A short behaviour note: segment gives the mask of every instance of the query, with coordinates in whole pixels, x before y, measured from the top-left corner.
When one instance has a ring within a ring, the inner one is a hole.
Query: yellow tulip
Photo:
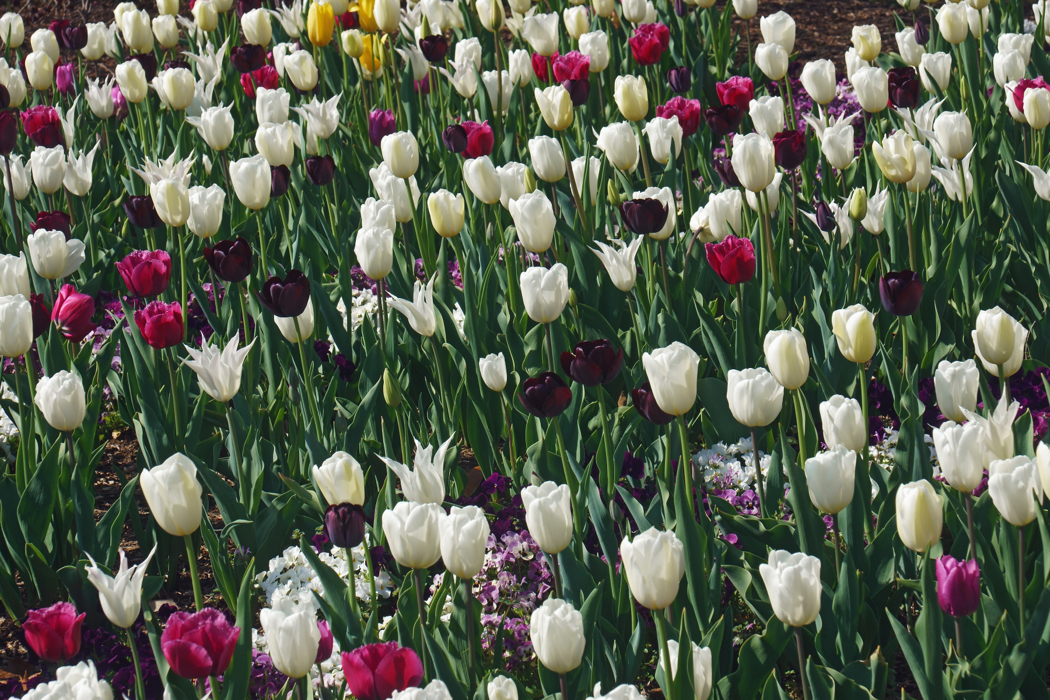
[[[314,1],[309,8],[307,20],[307,33],[312,44],[321,47],[325,47],[331,42],[335,24],[334,12],[329,2],[320,2]]]
[[[365,31],[371,33],[380,31],[374,15],[375,4],[375,0],[359,0],[357,7],[358,18],[361,28]]]
[[[363,42],[363,52],[358,60],[364,71],[368,74],[373,74],[381,68],[382,64],[379,56],[373,50],[373,41],[371,39]]]

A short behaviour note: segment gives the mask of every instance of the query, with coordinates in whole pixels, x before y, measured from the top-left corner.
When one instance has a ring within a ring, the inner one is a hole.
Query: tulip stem
[[[438,345],[433,335],[429,337],[431,348],[434,355],[434,362],[439,384],[439,391],[443,407],[439,414],[443,416],[448,423],[449,432],[455,429],[452,411],[452,401],[446,397],[447,391],[444,370],[440,355],[438,351]]]
[[[740,355],[744,362],[745,367],[747,364],[747,354],[744,299],[744,287],[742,282],[734,285],[738,303],[737,314],[738,318],[737,323],[737,335],[740,351]]]
[[[607,469],[606,480],[607,495],[611,502],[615,497],[616,474],[610,437],[607,412],[604,402],[604,392],[600,384],[596,390],[602,429],[602,442],[604,455]]]
[[[797,130],[797,120],[795,112],[789,74],[786,72],[783,79],[787,98],[786,100],[791,128]]]
[[[137,648],[134,636],[130,627],[125,629],[125,633],[127,637],[128,645],[130,649],[136,674],[135,686],[137,700],[146,700],[143,677]]]
[[[172,394],[172,400],[175,422],[173,428],[177,444],[181,445],[181,441],[179,438],[180,428],[183,424],[181,416],[180,405],[178,393],[176,372],[175,367],[175,350],[173,346],[170,354],[167,358],[167,363]],[[159,352],[163,353],[163,349]]]
[[[474,599],[471,580],[467,579],[463,579],[464,589],[466,604],[466,632],[468,639],[468,667],[470,671],[471,696],[474,694],[476,673],[475,664],[475,653],[474,611],[473,607]]]
[[[658,639],[661,649],[661,654],[663,663],[665,694],[667,700],[674,700],[674,687],[673,678],[675,669],[672,668],[666,629],[666,622],[664,618],[665,610],[652,610],[652,616],[656,624]]]
[[[794,400],[798,433],[798,453],[799,459],[798,464],[804,470],[807,457],[805,441],[805,422],[804,418],[805,414],[802,399],[801,388],[794,391]]]
[[[551,563],[552,576],[554,580],[555,596],[556,598],[563,599],[562,586],[560,578],[560,568],[558,563],[557,554],[552,554],[548,553],[548,557]]]
[[[799,665],[799,679],[803,695],[803,700],[809,700],[809,693],[806,681],[806,668],[805,657],[803,647],[804,647],[802,631],[802,627],[794,627]]]
[[[684,469],[684,474],[687,500],[691,517],[695,517],[695,511],[691,467],[691,458],[686,421],[683,415],[678,415],[677,420],[681,444],[682,456],[678,469]]]
[[[549,323],[544,324],[547,350],[549,371],[555,373],[557,372],[557,367],[555,363],[552,341],[552,335]]]
[[[304,382],[304,390],[307,395],[308,405],[317,435],[317,437],[324,443],[324,433],[313,389],[312,374],[308,367],[299,320],[298,317],[294,317],[294,321],[296,330],[297,344],[300,356],[302,368],[302,374]]]
[[[1024,531],[1023,527],[1018,527],[1018,541],[1019,545],[1018,556],[1018,594],[1019,616],[1019,626],[1023,639],[1024,635],[1025,615],[1025,544]]]
[[[759,193],[764,227],[769,267],[772,281],[778,300],[781,296],[780,285],[777,270],[775,255],[774,244],[771,227],[769,205],[767,194],[765,188]]]
[[[10,168],[9,156],[4,158],[5,172],[7,183],[7,189],[12,217],[14,220],[14,228],[19,251],[20,253],[24,251],[20,219],[13,194],[14,190],[13,181]]]
[[[964,493],[964,500],[966,504],[967,514],[967,519],[969,538],[969,559],[976,561],[976,544],[974,522],[972,500],[972,495],[969,493]]]
[[[838,523],[838,514],[832,514],[832,529],[836,568],[836,576],[841,569],[841,538]]]
[[[370,613],[375,615],[377,608],[377,591],[375,581],[374,570],[369,546],[367,541],[363,545],[365,561],[369,577],[370,597]]]
[[[641,128],[640,122],[632,122],[638,135],[640,151],[646,185],[647,188],[652,186],[652,180],[648,158],[646,144]]]
[[[869,451],[870,437],[870,432],[868,398],[868,384],[864,364],[858,362],[858,389],[861,399],[863,422],[865,432],[864,443],[861,457],[864,465],[863,473],[866,475],[870,473]],[[875,535],[871,516],[870,489],[861,488],[861,492],[863,496],[864,512],[864,530],[869,542],[873,540]]]
[[[917,258],[913,230],[911,210],[907,189],[903,194],[906,228],[908,240],[909,259],[910,267],[912,271],[918,272]]]
[[[232,400],[224,403],[230,435],[230,442],[232,443],[231,456],[234,460],[233,465],[233,473],[237,481],[239,489],[241,493],[242,504],[251,512],[250,499],[251,489],[241,469],[242,461],[240,451],[240,446],[237,437],[232,407]]]
[[[188,319],[189,319],[188,300],[187,277],[185,247],[185,237],[168,226],[169,236],[169,240],[172,234],[178,236],[179,248],[179,259],[181,290],[180,303],[183,316],[185,321],[183,325],[183,342],[187,340],[189,326]],[[203,310],[207,306],[198,299],[198,300]]]
[[[193,536],[190,534],[184,536],[188,563],[190,570],[190,574],[193,591],[196,610],[198,612],[203,609],[203,599],[197,565],[196,557],[197,553],[193,544]]]
[[[1008,378],[1003,375],[1005,375],[1003,363],[996,366],[1001,390],[1001,398],[1008,407],[1011,400],[1011,393]]]
[[[956,639],[955,642],[957,655],[961,658],[963,658],[963,639],[961,626],[959,618],[955,616],[954,621]]]
[[[593,239],[593,232],[591,232],[581,196],[577,184],[573,168],[571,155],[568,148],[564,130],[559,133],[564,154],[564,158],[572,195],[581,221],[586,232],[592,234],[588,237]]]
[[[906,316],[899,317],[902,341],[902,368],[904,376],[907,377],[908,369],[908,360],[907,356],[908,346],[906,320]]]
[[[501,391],[500,396],[503,409],[507,432],[507,444],[509,452],[508,456],[510,465],[510,476],[513,480],[516,466],[516,451],[514,443],[513,427],[509,408],[504,396]]]
[[[559,679],[561,695],[561,700],[569,700],[568,693],[567,683],[567,679],[565,674],[559,674]]]
[[[754,456],[755,476],[759,501],[759,518],[766,516],[765,507],[766,502],[764,490],[764,477],[761,469],[758,444],[757,431],[755,427],[751,427],[751,432],[753,451]]]
[[[420,625],[421,635],[421,646],[419,655],[424,667],[424,677],[426,677],[427,658],[425,640],[425,630],[426,614],[424,605],[423,588],[423,578],[421,569],[413,569],[417,606],[417,611]]]
[[[665,248],[666,241],[659,241],[657,244],[659,249],[661,266],[662,278],[665,296],[665,303],[668,314],[673,315],[671,307],[671,301],[668,281]]]

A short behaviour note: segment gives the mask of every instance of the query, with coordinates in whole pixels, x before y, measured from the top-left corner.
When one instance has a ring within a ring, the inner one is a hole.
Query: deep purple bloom
[[[946,555],[936,560],[936,573],[938,602],[943,611],[957,618],[971,615],[979,608],[981,599],[980,588],[980,570],[976,560],[961,561]]]
[[[897,109],[911,109],[918,105],[920,97],[920,84],[915,69],[909,66],[892,68],[888,73],[888,81],[889,99],[891,106]]]
[[[139,63],[142,67],[145,73],[147,81],[151,83],[156,76],[158,67],[158,62],[156,56],[152,53],[145,53],[132,56],[127,60],[133,60]]]
[[[77,76],[75,64],[69,63],[63,63],[55,67],[55,87],[59,93],[66,96],[70,96],[76,94],[76,82]]]
[[[672,91],[678,94],[688,92],[691,88],[691,72],[689,68],[685,66],[669,69],[666,75],[668,84]]]
[[[251,73],[262,68],[266,61],[266,47],[250,44],[244,44],[231,50],[230,59],[231,64],[242,74]]]
[[[918,309],[923,297],[923,284],[916,273],[910,270],[904,270],[899,272],[891,272],[879,279],[879,292],[882,305],[887,312],[897,316],[910,316]]]
[[[454,124],[445,128],[442,133],[442,140],[446,148],[451,152],[455,154],[459,154],[464,152],[468,145],[468,139],[466,131],[462,125],[458,124]]]
[[[525,380],[522,392],[518,394],[519,400],[529,413],[540,418],[549,418],[558,416],[567,408],[572,399],[571,390],[559,376],[552,372],[544,372],[536,377]]]
[[[726,187],[740,187],[740,182],[736,175],[729,157],[719,157],[714,159],[714,167],[716,172],[720,179]]]
[[[132,196],[123,202],[123,207],[128,217],[132,224],[140,228],[156,228],[163,225],[157,213],[151,196],[146,195],[144,196]]]
[[[444,59],[448,49],[448,42],[445,36],[441,35],[431,35],[420,39],[419,44],[420,49],[427,61],[433,64],[441,63]]]
[[[276,316],[287,318],[296,317],[304,312],[309,301],[310,295],[310,282],[300,270],[291,269],[283,280],[278,277],[271,277],[265,282],[262,290],[257,293],[257,297],[264,307]]]
[[[628,199],[620,204],[620,211],[624,221],[629,229],[633,232],[640,235],[646,235],[658,232],[664,227],[669,213],[667,205],[655,198]]]
[[[365,514],[362,506],[348,503],[329,505],[325,512],[324,521],[326,532],[334,547],[353,548],[360,544],[363,540],[365,528]]]
[[[287,165],[271,166],[271,197],[277,198],[285,195],[290,185],[290,171]]]
[[[787,170],[794,170],[805,161],[807,152],[807,139],[803,130],[786,130],[777,134],[773,138],[776,164]]]
[[[744,116],[744,112],[734,104],[728,104],[720,107],[705,109],[704,116],[708,125],[714,133],[720,136],[725,136],[738,130]]]
[[[562,352],[560,360],[564,372],[575,381],[585,386],[592,387],[607,384],[615,379],[623,368],[624,360],[623,349],[615,350],[608,340],[600,339],[593,341],[584,341],[577,344],[572,352]]]
[[[647,420],[656,425],[665,425],[675,420],[674,416],[665,413],[659,406],[656,401],[649,382],[647,381],[640,387],[632,390],[631,394],[633,403],[640,414]]]
[[[329,184],[333,181],[336,171],[333,157],[329,154],[322,156],[315,156],[306,159],[305,164],[309,180],[316,186],[325,186]]]
[[[835,229],[836,225],[835,219],[828,204],[821,200],[815,206],[815,215],[818,228],[822,231],[829,233]]]
[[[397,130],[395,116],[392,110],[382,110],[376,109],[369,112],[369,119],[368,134],[371,142],[376,148],[380,147],[383,137],[387,135],[392,134]]]
[[[213,247],[205,247],[203,254],[210,267],[219,278],[227,282],[235,283],[244,281],[251,272],[253,263],[253,253],[250,245],[247,240],[242,237],[236,239],[220,241]]]

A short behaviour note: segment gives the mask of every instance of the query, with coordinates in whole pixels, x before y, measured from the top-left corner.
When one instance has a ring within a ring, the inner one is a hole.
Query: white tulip
[[[495,392],[502,392],[507,383],[507,370],[504,356],[502,352],[496,354],[490,354],[479,359],[479,372],[487,388]]]
[[[38,275],[48,280],[57,280],[67,277],[77,270],[86,258],[84,243],[77,239],[66,240],[65,234],[60,231],[52,231],[40,228],[26,237],[26,242],[33,265]]]
[[[567,268],[559,262],[550,268],[530,267],[520,274],[520,286],[526,311],[530,318],[536,323],[552,323],[557,321],[569,299],[568,275]]]
[[[326,502],[330,505],[336,505],[344,503],[355,505],[364,505],[365,491],[363,470],[357,460],[347,453],[342,451],[338,451],[334,453],[319,466],[312,466],[312,475]]]
[[[964,361],[954,362],[943,360],[937,366],[934,378],[937,403],[940,412],[951,421],[962,422],[966,420],[965,411],[975,412],[976,407],[979,379],[979,374],[974,359],[968,359]]]
[[[0,296],[0,356],[7,358],[16,358],[29,352],[34,340],[33,329],[33,311],[27,297],[20,294]]]
[[[665,165],[673,158],[677,159],[681,152],[683,131],[676,114],[669,118],[654,117],[642,130],[648,136],[651,154],[656,161]]]
[[[949,84],[951,76],[952,58],[951,54],[940,52],[924,53],[920,61],[919,73],[923,86],[928,92],[935,93],[939,90],[944,92]]]
[[[1043,490],[1038,469],[1035,462],[1026,456],[1018,456],[1007,460],[995,460],[989,464],[988,490],[994,505],[1004,519],[1017,527],[1023,527],[1036,519],[1040,510],[1039,503]]]
[[[275,668],[293,680],[308,675],[315,661],[320,641],[320,632],[317,622],[315,610],[312,604],[300,603],[295,597],[285,596],[274,600],[271,608],[263,608],[259,614],[260,624],[266,636],[268,652]]]
[[[857,453],[841,444],[827,451],[819,453],[805,462],[805,470],[810,499],[814,506],[822,512],[834,515],[838,513],[850,503],[854,494],[855,477]]]
[[[942,499],[927,479],[899,485],[895,502],[898,534],[905,546],[916,552],[922,553],[939,541],[943,524]]]
[[[97,589],[102,610],[111,623],[120,628],[128,629],[137,621],[141,608],[142,585],[148,566],[156,551],[155,545],[143,562],[129,568],[124,550],[119,549],[119,566],[115,576],[108,575],[101,570],[90,554],[86,553],[91,565],[85,569],[88,581]]]
[[[161,464],[151,469],[145,469],[141,472],[140,485],[151,512],[158,525],[170,535],[181,537],[193,534],[199,528],[203,513],[201,498],[203,489],[197,478],[197,471],[193,461],[181,453],[175,453]]]
[[[422,336],[432,337],[436,330],[436,316],[433,298],[433,287],[436,276],[431,278],[425,286],[418,280],[413,285],[413,298],[411,302],[392,296],[388,297],[388,304],[406,318],[413,330]]]
[[[298,317],[282,317],[274,316],[273,320],[282,336],[290,343],[297,343],[308,340],[312,336],[315,325],[315,320],[312,299],[309,299],[305,309]]]
[[[382,518],[382,524],[392,556],[402,566],[415,569],[424,569],[432,567],[441,557],[440,539],[440,524],[445,515],[440,506],[433,503],[418,503],[407,501],[401,501],[391,510],[384,510]]]
[[[673,416],[682,416],[691,409],[696,399],[696,388],[699,365],[699,355],[689,347],[675,340],[670,346],[655,349],[650,353],[643,353],[643,366],[652,388],[653,395],[659,408],[666,413]]]
[[[235,335],[221,352],[217,346],[211,346],[207,339],[202,339],[201,349],[197,350],[186,344],[185,349],[192,359],[182,362],[196,373],[202,390],[217,401],[224,403],[231,401],[239,391],[244,360],[254,344],[255,340],[238,350],[239,337]]]
[[[874,323],[875,316],[860,303],[846,308],[837,310],[832,315],[832,328],[840,352],[848,361],[860,364],[865,364],[873,357],[877,344],[877,339]]]
[[[819,411],[824,433],[825,441],[829,448],[841,447],[859,453],[868,445],[868,427],[865,423],[861,405],[856,399],[836,395],[819,405]]]
[[[1003,371],[1008,378],[1019,371],[1024,355],[1024,350],[1029,331],[997,305],[993,309],[981,311],[978,315],[975,329],[970,333],[977,354],[987,372],[999,378],[999,367],[1003,366]]]
[[[774,550],[769,553],[768,563],[760,564],[759,571],[767,592],[774,613],[781,622],[792,627],[803,627],[813,622],[820,612],[821,601],[820,562],[818,558],[800,553],[793,554],[783,550]]]
[[[677,596],[681,580],[685,574],[684,546],[673,532],[650,528],[632,539],[625,537],[620,546],[623,570],[626,574],[631,591],[638,603],[650,610],[662,610],[672,604]]]
[[[460,578],[466,580],[472,579],[480,573],[484,566],[486,549],[490,528],[484,511],[476,506],[459,507],[453,506],[448,515],[440,521],[440,544],[442,559],[448,571]]]
[[[820,105],[827,105],[836,97],[837,84],[834,63],[826,58],[814,61],[807,62],[802,71],[800,78],[803,86],[814,102]]]
[[[978,487],[982,479],[985,465],[982,428],[978,423],[970,422],[959,425],[950,420],[933,429],[932,435],[942,475],[953,488],[962,492],[971,493]]]
[[[764,427],[773,422],[781,412],[783,400],[784,389],[765,368],[751,368],[740,371],[730,370],[727,377],[727,401],[733,417],[742,425],[749,427]]]
[[[633,173],[639,164],[639,144],[633,129],[629,122],[618,122],[602,128],[598,136],[596,147],[604,152],[610,163],[619,170]]]
[[[534,610],[530,619],[530,636],[535,653],[539,660],[549,671],[559,674],[566,674],[580,666],[586,642],[584,633],[582,615],[570,604],[557,598],[547,598],[542,605]]]
[[[431,503],[439,505],[443,502],[445,497],[444,474],[444,465],[446,454],[454,436],[451,436],[435,450],[430,444],[424,447],[416,439],[412,470],[407,465],[384,457],[379,457],[399,477],[405,498],[415,503]]]
[[[186,224],[190,231],[200,238],[209,238],[217,233],[221,225],[224,202],[226,195],[225,191],[216,183],[208,187],[196,186],[189,188],[188,193],[190,214]]]
[[[808,379],[810,363],[806,341],[803,335],[798,329],[793,328],[786,330],[777,330],[769,331],[764,339],[763,348],[770,371],[780,384],[787,390],[799,389]]]
[[[528,140],[528,147],[532,162],[532,170],[539,179],[549,183],[556,183],[565,177],[566,167],[564,155],[559,141],[551,137],[541,135]],[[537,190],[533,195],[541,193]]]
[[[622,291],[629,292],[635,284],[637,273],[637,267],[635,260],[638,251],[645,238],[638,235],[628,244],[621,240],[612,238],[611,242],[616,248],[600,241],[594,241],[599,250],[591,249],[602,262],[613,284]]]
[[[781,45],[774,43],[761,43],[755,48],[754,61],[765,76],[771,80],[778,81],[784,78],[787,72],[789,60],[788,54]]]
[[[524,488],[521,492],[522,505],[525,511],[526,524],[530,535],[542,551],[553,556],[565,549],[571,541],[573,536],[572,497],[567,485],[546,481],[537,486],[531,485]]]

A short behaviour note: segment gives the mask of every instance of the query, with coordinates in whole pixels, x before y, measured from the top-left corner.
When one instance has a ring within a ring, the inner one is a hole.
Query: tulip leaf
[[[727,397],[727,383],[721,378],[709,377],[698,380],[697,385],[697,395],[706,415],[717,432],[715,436],[707,436],[709,443],[718,442],[733,443],[750,435],[750,430],[737,422],[729,408]]]
[[[56,439],[49,449],[45,452],[33,476],[19,499],[17,511],[19,525],[26,542],[34,544],[39,548],[43,547],[44,538],[50,526],[52,513],[58,498],[58,490],[55,486],[58,482],[61,469],[59,458],[61,439]]]
[[[857,571],[853,563],[851,551],[847,551],[843,558],[833,601],[833,608],[838,634],[838,646],[843,664],[859,659],[861,650],[858,646],[857,634],[860,605],[860,594]]]
[[[813,658],[806,658],[806,665],[805,674],[809,684],[810,696],[814,700],[831,700],[835,697],[834,688],[834,683],[829,685],[820,666],[814,663]]]
[[[608,505],[603,502],[602,495],[597,484],[594,479],[585,479],[589,486],[588,497],[588,506],[590,519],[594,526],[603,553],[607,561],[611,562],[616,560],[618,552],[618,544],[614,524],[611,520]]]
[[[935,695],[933,686],[926,675],[923,653],[918,642],[894,616],[895,611],[888,608],[885,611],[899,644],[917,685],[924,700],[934,700],[941,697],[939,693]],[[939,684],[936,689],[939,691]]]
[[[361,622],[351,610],[347,596],[348,585],[341,577],[318,557],[309,541],[304,536],[300,541],[300,549],[323,586],[324,596],[315,595],[323,610],[334,635],[339,641],[341,649],[351,650],[361,645],[362,637]]]
[[[653,527],[646,517],[642,506],[627,489],[620,485],[617,485],[617,491],[624,502],[631,516],[635,521],[639,534]]]
[[[445,683],[453,700],[467,700],[467,692],[453,673],[448,652],[438,639],[431,634],[424,625],[422,630],[423,638],[428,654],[429,659],[433,665],[432,670],[434,676]]]
[[[780,447],[783,454],[783,463],[786,467],[790,486],[787,498],[795,517],[796,526],[798,531],[799,543],[803,552],[821,559],[823,564],[825,523],[814,511],[810,501],[808,488],[804,471],[797,462],[795,453],[786,439],[784,421],[780,421]]]
[[[238,700],[247,697],[252,667],[252,604],[254,588],[255,561],[253,558],[248,564],[243,575],[238,596],[236,600],[236,623],[241,631],[236,644],[231,664],[224,676],[223,687],[225,700]]]
[[[1038,605],[1032,613],[1024,632],[1024,641],[1017,643],[1006,657],[1002,659],[1002,673],[997,684],[991,688],[992,698],[1012,698],[1021,686],[1030,669],[1033,668],[1033,660],[1038,656],[1045,660],[1038,668],[1044,669],[1048,645],[1050,645],[1050,589],[1044,589],[1040,597]]]
[[[792,631],[772,615],[763,634],[750,636],[740,647],[736,671],[719,679],[717,686],[719,695],[727,700],[744,700],[757,697],[770,676],[779,658],[785,651],[793,638]]]

